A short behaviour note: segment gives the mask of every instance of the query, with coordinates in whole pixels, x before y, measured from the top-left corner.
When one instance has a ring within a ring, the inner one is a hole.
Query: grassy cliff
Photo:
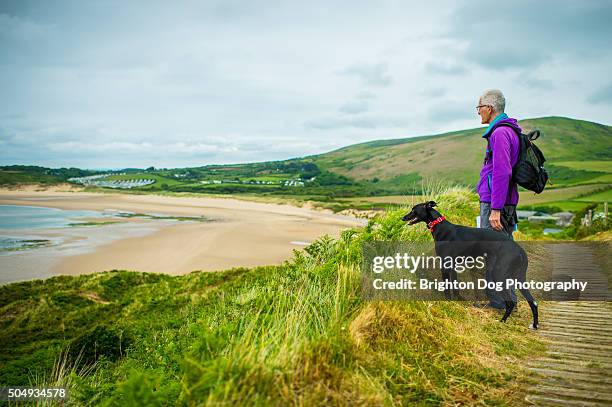
[[[71,391],[71,405],[414,405],[467,404],[512,405],[521,401],[522,364],[517,362],[536,352],[541,345],[527,328],[530,313],[524,303],[507,324],[501,324],[496,313],[472,308],[469,304],[444,302],[365,302],[360,296],[361,243],[377,240],[428,241],[431,237],[423,225],[407,228],[401,220],[404,210],[395,210],[373,220],[366,227],[346,230],[338,240],[322,237],[283,265],[175,276],[115,270],[98,274],[23,282],[0,287],[0,385],[66,385]],[[468,225],[477,214],[477,197],[464,189],[452,189],[434,197],[449,220]]]

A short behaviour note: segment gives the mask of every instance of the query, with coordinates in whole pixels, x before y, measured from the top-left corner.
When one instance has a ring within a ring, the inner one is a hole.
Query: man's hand
[[[504,228],[501,222],[501,211],[499,210],[491,210],[489,221],[493,229],[500,231]]]

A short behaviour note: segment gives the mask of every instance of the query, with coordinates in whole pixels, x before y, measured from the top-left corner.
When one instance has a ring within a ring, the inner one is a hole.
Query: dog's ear
[[[430,201],[426,203],[426,207],[428,208],[432,208],[437,206],[437,203],[433,201]]]

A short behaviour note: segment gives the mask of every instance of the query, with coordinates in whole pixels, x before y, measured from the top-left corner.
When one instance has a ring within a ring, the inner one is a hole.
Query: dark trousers
[[[506,205],[503,209],[501,215],[501,220],[503,228],[501,232],[505,233],[512,238],[512,233],[514,232],[517,222],[516,207],[512,205]],[[489,217],[491,213],[491,204],[486,202],[480,202],[480,228],[493,229],[489,221]],[[492,306],[498,308],[505,308],[505,303],[501,293],[492,289],[486,289],[486,294]],[[494,277],[492,272],[488,267],[484,278],[488,281],[494,281]],[[513,288],[510,292],[512,301],[517,302],[516,294]]]

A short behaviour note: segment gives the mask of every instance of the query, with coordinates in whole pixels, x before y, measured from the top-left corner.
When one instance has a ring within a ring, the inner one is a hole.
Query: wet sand
[[[115,269],[122,269],[173,274],[182,274],[197,270],[207,271],[228,269],[234,267],[279,264],[291,257],[294,249],[300,249],[324,233],[336,237],[344,228],[364,224],[362,220],[326,212],[286,205],[252,202],[228,198],[173,197],[152,195],[104,194],[50,190],[38,191],[28,190],[0,190],[0,204],[42,206],[63,209],[106,211],[111,210],[173,216],[205,216],[209,222],[190,222],[136,218],[120,219],[119,223],[88,227],[77,227],[39,231],[32,231],[32,235],[59,239],[63,243],[47,248],[39,248],[13,254],[0,256],[0,283],[36,278],[44,278],[59,274],[80,274]],[[117,219],[108,217],[105,221]]]

